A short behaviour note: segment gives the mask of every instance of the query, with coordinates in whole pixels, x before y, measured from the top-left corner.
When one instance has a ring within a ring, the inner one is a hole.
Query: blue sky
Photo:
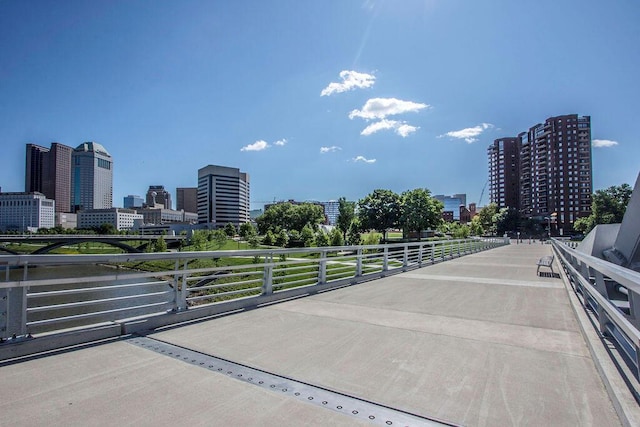
[[[436,194],[467,193],[468,202],[477,202],[487,178],[487,146],[496,138],[515,135],[550,116],[575,113],[592,117],[593,152],[594,189],[634,182],[640,169],[640,146],[637,135],[640,57],[640,3],[634,0],[543,0],[532,2],[501,0],[377,0],[171,1],[34,1],[0,1],[0,186],[3,191],[24,191],[25,143],[48,146],[54,140],[74,147],[87,140],[101,143],[114,157],[114,205],[121,206],[127,194],[143,195],[149,185],[163,185],[175,196],[175,187],[197,186],[197,170],[208,163],[236,167],[250,174],[252,208],[274,199],[329,200],[343,196],[355,201],[379,187],[399,192],[424,186]],[[481,204],[489,202],[486,190]]]

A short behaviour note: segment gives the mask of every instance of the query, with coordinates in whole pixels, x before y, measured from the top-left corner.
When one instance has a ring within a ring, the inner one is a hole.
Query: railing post
[[[181,278],[181,286],[176,288],[176,307],[177,311],[187,310],[187,303],[186,299],[188,282],[187,279],[188,259],[185,259]]]
[[[273,253],[269,253],[269,254],[265,256],[264,269],[263,280],[263,284],[262,295],[271,295],[273,292]]]
[[[388,246],[385,245],[385,246],[383,250],[383,271],[388,271],[388,265],[389,257]]]
[[[326,260],[327,255],[327,251],[323,249],[320,253],[319,273],[318,274],[318,284],[322,284],[326,283],[326,274],[327,258]]]
[[[362,248],[358,248],[357,253],[356,272],[356,277],[358,277],[362,275],[362,255],[363,253]]]
[[[408,266],[408,244],[406,244],[404,245],[403,262],[403,272]]]
[[[421,243],[419,243],[418,252],[418,265],[421,266],[422,266],[423,258],[423,244]]]
[[[435,245],[432,241],[430,244],[431,256],[431,264],[434,264],[435,262]]]
[[[461,255],[461,249],[460,251],[461,242],[459,239],[457,243],[457,247],[458,257],[462,256]]]

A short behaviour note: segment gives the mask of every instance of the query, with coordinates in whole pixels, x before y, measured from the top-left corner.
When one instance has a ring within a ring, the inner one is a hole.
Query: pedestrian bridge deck
[[[536,260],[551,253],[551,245],[513,244],[369,282],[217,318],[151,332],[146,337],[241,365],[239,369],[254,368],[282,379],[282,383],[270,389],[238,378],[238,374],[199,366],[135,345],[128,339],[112,340],[0,365],[0,425],[163,425],[188,423],[192,425],[403,425],[402,415],[408,412],[416,424],[429,424],[427,417],[456,425],[483,426],[510,425],[542,426],[621,425],[597,372],[571,306],[569,293],[560,278],[536,276]],[[380,409],[380,413],[366,413],[346,403],[351,396]],[[329,391],[330,398],[310,400],[314,392]]]

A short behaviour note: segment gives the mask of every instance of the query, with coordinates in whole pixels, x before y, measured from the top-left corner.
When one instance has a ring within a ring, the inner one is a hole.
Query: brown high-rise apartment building
[[[177,203],[176,210],[183,210],[187,212],[197,213],[197,187],[190,187],[186,188],[176,188],[176,201]]]
[[[489,177],[489,193],[491,203],[495,203],[500,208],[512,208],[519,209],[519,191],[520,179],[519,175],[520,143],[520,138],[515,137],[497,139],[488,149],[489,167],[490,172]]]
[[[70,212],[71,208],[71,160],[73,149],[68,146],[55,142],[51,144],[51,148],[42,147],[35,144],[27,144],[26,149],[25,188],[25,192],[42,192],[47,198],[55,200],[55,212]]]
[[[522,216],[528,218],[553,219],[552,233],[563,234],[572,231],[574,220],[591,214],[592,174],[591,135],[590,117],[573,114],[547,118],[545,122],[532,127],[515,138],[505,138],[495,141],[488,151],[489,159],[489,177],[491,184],[491,201],[501,206],[513,207],[517,206]],[[500,140],[506,146],[519,146],[516,157],[518,180],[518,186],[507,185],[510,166],[506,154],[502,159],[499,147]],[[506,200],[518,200],[517,204],[512,205]]]

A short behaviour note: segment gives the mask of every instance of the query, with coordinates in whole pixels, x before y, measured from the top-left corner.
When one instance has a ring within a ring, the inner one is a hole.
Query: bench
[[[538,262],[537,263],[537,274],[539,277],[540,273],[540,267],[545,267],[550,268],[552,274],[554,274],[553,267],[554,256],[545,256],[541,258],[540,258]]]

